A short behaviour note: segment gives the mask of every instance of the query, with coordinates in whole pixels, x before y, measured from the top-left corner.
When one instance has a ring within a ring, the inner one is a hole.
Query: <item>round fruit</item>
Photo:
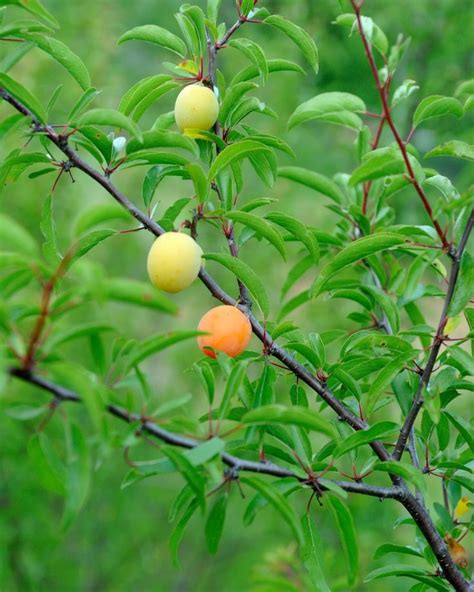
[[[183,132],[194,129],[207,131],[214,125],[217,119],[219,111],[219,106],[217,98],[211,89],[199,84],[194,84],[185,87],[178,95],[175,105],[175,119],[179,129]]]
[[[230,357],[234,357],[242,353],[246,348],[250,340],[252,333],[252,327],[247,317],[237,307],[227,305],[223,305],[210,309],[201,319],[197,329],[210,334],[198,337],[198,343],[199,347],[204,354],[215,359],[216,355],[214,350],[224,352]]]
[[[198,275],[201,265],[202,248],[188,235],[176,232],[167,232],[156,239],[149,252],[147,262],[147,269],[151,282],[157,287],[167,292],[175,293],[183,290],[192,284]]]

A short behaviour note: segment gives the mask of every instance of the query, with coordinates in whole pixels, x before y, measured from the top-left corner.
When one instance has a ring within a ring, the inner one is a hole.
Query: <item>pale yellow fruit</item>
[[[157,238],[149,251],[147,262],[147,269],[151,282],[157,287],[167,292],[174,293],[179,292],[190,286],[198,275],[201,266],[202,248],[188,235],[176,232],[168,232]]]
[[[195,84],[184,87],[178,96],[175,105],[175,119],[178,127],[184,134],[188,130],[202,130],[206,131],[213,127],[217,119],[219,111],[219,106],[217,98],[211,89],[199,84]]]

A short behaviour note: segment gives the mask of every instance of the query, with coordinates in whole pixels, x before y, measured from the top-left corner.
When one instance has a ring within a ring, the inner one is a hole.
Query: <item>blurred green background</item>
[[[158,592],[249,591],[258,573],[270,565],[298,583],[297,566],[288,531],[276,514],[266,509],[249,528],[241,524],[245,503],[234,486],[221,549],[215,558],[206,553],[201,519],[195,516],[185,536],[181,554],[181,570],[172,567],[167,545],[171,528],[166,515],[180,484],[179,478],[157,477],[120,491],[120,484],[128,469],[121,448],[109,452],[94,472],[90,498],[76,523],[65,534],[60,531],[62,500],[41,487],[26,445],[35,429],[35,422],[18,422],[0,413],[0,591],[5,592],[154,591]],[[378,101],[358,38],[347,39],[347,31],[330,24],[340,11],[338,0],[270,0],[262,4],[302,25],[316,38],[320,52],[320,75],[303,78],[293,73],[275,74],[257,94],[279,114],[279,120],[263,119],[253,121],[263,130],[281,135],[297,152],[297,164],[330,175],[355,166],[354,135],[346,129],[313,123],[288,132],[284,123],[298,104],[315,94],[336,89],[361,95],[370,110],[379,111]],[[80,55],[90,70],[94,86],[103,91],[94,105],[115,108],[121,96],[135,81],[162,70],[160,62],[170,60],[170,55],[151,45],[133,42],[117,47],[116,40],[126,30],[145,23],[155,23],[179,32],[173,16],[180,3],[175,0],[85,0],[78,2],[45,0],[45,4],[61,23],[59,37]],[[414,78],[422,88],[410,101],[396,109],[396,119],[405,136],[415,101],[432,94],[452,95],[458,82],[468,78],[473,66],[472,36],[474,13],[471,0],[367,0],[364,10],[383,28],[392,43],[400,32],[414,40],[396,79]],[[181,310],[175,318],[148,311],[131,311],[126,305],[93,304],[62,321],[65,325],[96,318],[116,325],[124,335],[140,338],[173,328],[194,328],[199,318],[214,302],[199,283],[175,298]],[[392,503],[355,497],[350,500],[358,530],[363,574],[382,564],[371,559],[375,548],[383,542],[411,542],[413,528],[405,526],[393,531],[393,523],[403,512]],[[205,396],[188,369],[199,356],[194,344],[183,344],[164,353],[148,367],[157,402],[191,391],[195,400],[190,414],[205,411]],[[59,82],[64,84],[53,122],[60,124],[81,92],[67,74],[36,49],[15,66],[11,74],[46,102]],[[95,264],[104,266],[108,275],[145,279],[145,257],[152,239],[142,233],[123,234],[98,248],[83,267],[84,281],[94,282]],[[104,192],[76,171],[74,185],[64,175],[55,195],[55,211],[61,247],[66,248],[79,213],[108,199]],[[26,175],[15,185],[6,188],[0,200],[0,209],[22,223],[38,238],[42,203],[52,184],[51,176],[29,181]],[[282,179],[270,193],[279,200],[278,208],[328,231],[334,219],[324,199]],[[306,332],[351,327],[345,317],[354,307],[323,300],[292,315]],[[313,507],[326,552],[323,562],[333,589],[345,590],[343,556],[328,512]],[[462,120],[443,119],[422,128],[413,142],[423,152],[449,138],[468,140],[473,115]],[[268,57],[284,57],[306,65],[293,45],[273,29],[248,25],[244,33],[264,46]],[[268,262],[272,251],[254,247],[242,251],[276,296],[290,267]],[[394,204],[402,221],[425,220],[417,202],[408,190],[396,195]],[[168,178],[159,188],[159,212],[191,191],[187,185]],[[451,177],[460,190],[473,180],[460,161],[428,162]],[[140,205],[142,172],[118,173],[116,180],[125,193]],[[8,407],[14,401],[48,400],[28,387],[12,382],[0,407]],[[409,583],[400,579],[360,585],[357,590],[408,591]],[[220,56],[220,66],[227,75],[235,74],[245,63],[231,48]],[[268,190],[249,170],[245,197],[269,196]],[[68,346],[62,353],[87,366],[91,364],[90,354],[79,346]],[[151,125],[157,114],[171,110],[174,98],[168,95],[142,122]],[[222,16],[230,24],[236,16],[234,0],[223,0]],[[57,416],[46,428],[61,439],[62,422]],[[83,410],[66,410],[81,422],[88,422]],[[288,390],[291,379],[280,380],[280,390]],[[11,113],[5,105],[0,105],[0,116]],[[0,59],[11,47],[0,45]],[[2,157],[13,145],[0,147]],[[222,273],[223,284],[234,289]],[[18,14],[11,9],[9,19]],[[280,161],[290,165],[289,157]]]

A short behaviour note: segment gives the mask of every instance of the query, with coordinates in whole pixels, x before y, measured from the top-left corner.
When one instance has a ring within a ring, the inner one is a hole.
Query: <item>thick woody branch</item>
[[[474,219],[474,209],[469,218],[460,242],[452,258],[452,262],[448,288],[437,330],[432,343],[427,363],[422,374],[412,406],[406,418],[401,430],[400,435],[393,453],[394,460],[400,460],[415,422],[424,402],[424,390],[429,383],[438,355],[444,340],[444,331],[448,318],[448,311],[453,297],[459,274],[461,259],[473,227]]]
[[[107,405],[106,410],[109,414],[127,423],[136,423],[140,425],[140,430],[167,444],[181,448],[190,449],[197,447],[203,442],[174,433],[164,429],[154,423],[115,405]],[[226,453],[222,453],[221,458],[224,464],[238,472],[252,472],[282,478],[293,478],[301,483],[310,485],[306,479],[296,474],[292,470],[269,461],[253,461],[245,459]],[[51,394],[57,402],[73,402],[78,403],[82,402],[81,398],[74,392],[49,381],[31,371],[20,368],[11,368],[9,374],[23,381],[34,385]],[[349,493],[357,493],[383,499],[388,498],[399,499],[403,494],[402,488],[396,487],[380,487],[357,483],[335,480],[334,483]],[[326,490],[321,483],[320,490]]]

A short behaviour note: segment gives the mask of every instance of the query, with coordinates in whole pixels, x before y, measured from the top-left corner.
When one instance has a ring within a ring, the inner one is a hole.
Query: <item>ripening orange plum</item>
[[[229,357],[236,357],[244,351],[248,345],[252,334],[252,328],[249,320],[246,315],[237,308],[229,305],[220,305],[209,310],[201,319],[197,329],[210,334],[197,337],[198,345],[204,355],[214,358],[216,357],[215,351],[225,352]]]

